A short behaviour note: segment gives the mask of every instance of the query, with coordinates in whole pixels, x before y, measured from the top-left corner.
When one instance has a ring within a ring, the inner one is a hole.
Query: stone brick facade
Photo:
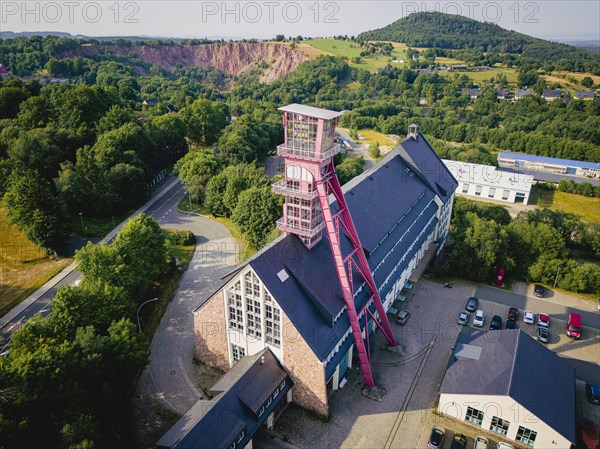
[[[327,389],[325,375],[325,367],[319,360],[284,312],[282,312],[283,365],[294,382],[293,393],[293,402],[320,415],[327,420],[329,413]]]
[[[224,307],[224,289],[218,292],[194,313],[195,350],[198,358],[208,365],[217,367],[224,371],[229,370],[229,357],[227,343],[225,310]]]

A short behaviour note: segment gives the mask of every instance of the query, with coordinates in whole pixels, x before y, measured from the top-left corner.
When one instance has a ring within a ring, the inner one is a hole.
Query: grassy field
[[[15,226],[8,224],[5,214],[4,209],[0,208],[0,314],[2,315],[40,287],[65,267],[71,263],[72,259],[61,258],[57,261],[49,257],[35,245],[28,240]]]
[[[362,129],[358,130],[358,134],[363,137],[365,142],[369,145],[377,143],[380,145],[380,150],[382,155],[383,155],[390,151],[397,145],[398,141],[389,135],[383,134],[374,130],[368,129]]]
[[[327,54],[350,59],[348,61],[349,66],[366,70],[374,73],[378,68],[382,68],[388,65],[391,60],[406,59],[406,44],[392,43],[394,49],[391,56],[374,55],[362,57],[360,63],[351,62],[351,58],[358,57],[364,49],[354,42],[331,39],[311,39],[303,42],[298,48],[304,51],[309,57],[314,53],[314,49],[309,52],[305,51],[305,46],[309,46],[323,54]],[[394,65],[404,65],[399,63],[391,63]]]
[[[534,187],[530,195],[529,204],[536,205],[541,208],[549,208],[553,210],[561,210],[565,212],[573,213],[581,216],[582,220],[596,223],[600,223],[600,198],[592,198],[564,192],[539,189]]]
[[[438,72],[440,76],[448,77],[452,77],[456,74],[465,75],[474,83],[482,83],[489,80],[493,77],[495,77],[502,73],[506,76],[510,88],[515,88],[516,86],[518,74],[515,69],[503,67],[495,67],[490,70],[484,71],[470,71],[460,72],[442,71]]]

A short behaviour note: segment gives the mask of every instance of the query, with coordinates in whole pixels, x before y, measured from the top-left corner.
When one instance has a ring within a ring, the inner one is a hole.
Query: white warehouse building
[[[475,198],[482,198],[512,203],[517,203],[528,204],[531,188],[534,182],[532,175],[503,170],[498,167],[488,165],[478,164],[449,160],[442,160],[447,168],[458,181],[457,194]]]

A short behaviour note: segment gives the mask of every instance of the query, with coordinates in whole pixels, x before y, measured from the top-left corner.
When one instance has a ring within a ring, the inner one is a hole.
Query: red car
[[[584,420],[582,426],[582,440],[585,445],[586,449],[598,449],[599,445],[599,433],[598,426],[592,422],[588,420]]]
[[[496,280],[495,281],[495,285],[499,287],[501,287],[503,284],[503,279],[505,275],[505,269],[503,268],[499,268],[497,274]]]

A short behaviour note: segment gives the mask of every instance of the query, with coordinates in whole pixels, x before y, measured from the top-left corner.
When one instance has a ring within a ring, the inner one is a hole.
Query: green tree
[[[188,153],[175,164],[174,171],[185,185],[187,191],[191,194],[192,198],[196,203],[203,204],[205,197],[205,190],[210,180],[218,171],[218,162],[214,153],[210,150],[202,150]]]
[[[269,130],[270,126],[266,123],[256,121],[251,115],[243,115],[229,125],[225,129],[218,142],[217,147],[219,155],[227,164],[248,163],[255,161],[262,161],[267,155],[271,145],[271,136]]]
[[[361,157],[355,158],[347,157],[339,164],[337,164],[335,170],[340,182],[342,185],[346,183],[363,172],[364,171],[365,163],[364,159]]]
[[[277,219],[281,214],[281,206],[276,195],[274,195],[268,187],[251,187],[241,193],[235,209],[231,218],[240,226],[240,229],[246,234],[248,241],[254,248],[259,249],[265,244],[269,235],[275,228],[275,223]]]
[[[583,78],[581,82],[582,85],[587,88],[591,88],[594,84],[593,80],[591,77],[587,76]]]
[[[221,131],[228,125],[230,116],[229,109],[225,103],[215,102],[202,98],[195,100],[189,107],[182,109],[181,114],[184,122],[187,127],[187,134],[191,141],[203,145],[211,145],[216,142]]]
[[[57,176],[60,163],[64,160],[63,150],[53,140],[54,131],[47,129],[34,129],[20,134],[19,138],[13,142],[8,151],[10,158],[17,164],[25,168],[37,170],[42,177],[49,180]]]
[[[11,223],[15,223],[28,239],[47,251],[64,252],[67,238],[67,219],[64,205],[53,193],[49,182],[41,177],[35,170],[28,169],[12,170],[4,198],[8,217]]]
[[[54,109],[52,104],[48,98],[44,96],[37,96],[29,98],[22,103],[16,120],[26,129],[43,128],[54,119]]]

